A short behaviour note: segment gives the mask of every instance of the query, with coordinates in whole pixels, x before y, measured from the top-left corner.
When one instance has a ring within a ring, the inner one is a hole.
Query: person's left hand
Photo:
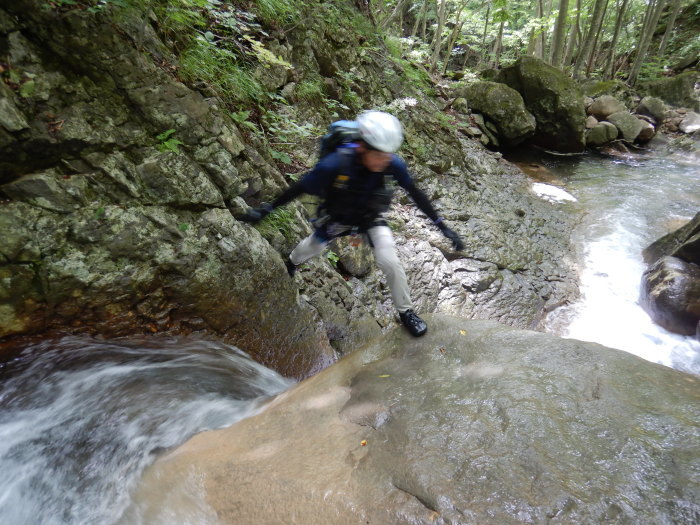
[[[453,247],[455,251],[460,251],[464,249],[464,244],[458,234],[443,223],[440,223],[438,226],[442,232],[444,236],[452,242]]]

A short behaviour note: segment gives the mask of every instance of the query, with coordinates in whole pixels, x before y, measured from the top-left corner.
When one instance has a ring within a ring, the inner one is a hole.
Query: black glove
[[[273,208],[271,204],[264,203],[260,207],[256,208],[249,208],[244,215],[238,217],[238,220],[255,224],[259,222],[269,214],[272,212]]]
[[[440,221],[437,225],[442,232],[444,236],[452,242],[453,247],[455,251],[460,251],[464,249],[464,244],[458,234],[447,226],[444,222]]]

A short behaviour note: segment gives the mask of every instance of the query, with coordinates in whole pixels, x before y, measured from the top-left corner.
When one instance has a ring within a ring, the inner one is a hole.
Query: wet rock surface
[[[288,205],[284,214],[254,228],[233,218],[251,205],[274,199],[289,183],[266,147],[235,123],[208,90],[182,84],[164,64],[178,62],[148,19],[113,19],[79,10],[38,10],[32,1],[22,0],[3,7],[0,46],[19,76],[34,79],[34,91],[21,93],[0,81],[0,178],[2,238],[0,245],[0,295],[1,337],[37,333],[53,328],[117,335],[126,333],[212,331],[285,374],[300,377],[324,366],[359,341],[396,322],[385,283],[368,251],[354,261],[343,254],[336,268],[323,256],[289,279],[283,261],[296,243],[311,232],[308,211],[300,204]],[[408,137],[403,154],[418,182],[452,226],[468,241],[466,251],[454,255],[443,237],[403,196],[389,215],[412,286],[418,311],[446,311],[470,317],[490,317],[524,327],[537,326],[550,308],[574,298],[578,288],[567,236],[576,215],[531,194],[529,180],[517,169],[454,128],[441,127],[436,103],[428,99],[399,113]],[[367,81],[353,84],[365,107],[387,104],[407,94],[393,69],[362,59],[342,34],[328,42],[322,27],[299,27],[273,49],[300,70],[337,72],[360,66]],[[281,69],[260,73],[269,89],[287,90],[292,98],[298,86]],[[321,126],[319,112],[328,110],[298,103],[287,108],[297,120]],[[169,129],[180,144],[168,150],[159,136]],[[324,42],[314,53],[307,46],[310,37]],[[299,144],[306,157],[315,144]]]
[[[124,516],[128,522],[158,523],[182,516],[219,523],[426,523],[449,524],[488,523],[691,523],[700,519],[700,484],[698,456],[700,385],[698,378],[598,345],[513,329],[494,322],[463,320],[432,314],[427,335],[416,340],[399,328],[274,399],[264,412],[226,429],[203,433],[158,460],[143,478],[134,506]]]
[[[650,266],[642,277],[641,296],[641,303],[651,316],[654,321],[670,331],[686,335],[696,335],[697,326],[700,321],[700,214],[697,214],[690,222],[656,241],[643,251],[644,259]]]

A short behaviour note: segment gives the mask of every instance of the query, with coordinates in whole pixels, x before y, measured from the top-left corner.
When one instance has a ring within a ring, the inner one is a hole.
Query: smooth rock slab
[[[145,474],[132,507],[123,515],[123,523],[397,524],[650,523],[692,523],[700,520],[700,379],[599,345],[514,329],[489,321],[469,321],[443,316],[426,316],[430,328],[426,336],[417,340],[398,328],[274,399],[263,412],[226,429],[202,433],[157,461]]]

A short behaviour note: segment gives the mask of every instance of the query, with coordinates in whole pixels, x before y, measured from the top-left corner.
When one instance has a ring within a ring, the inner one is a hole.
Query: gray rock
[[[665,119],[668,108],[664,102],[660,98],[649,96],[645,96],[641,101],[636,110],[637,114],[646,115],[652,117],[657,123],[661,123]]]
[[[55,212],[68,213],[75,211],[87,203],[88,193],[85,177],[64,177],[55,171],[50,170],[45,172],[26,175],[11,183],[0,186],[3,192],[12,199],[23,202]]]
[[[525,108],[522,97],[518,92],[504,84],[494,82],[480,81],[468,85],[464,90],[464,95],[472,109],[482,114],[495,124],[497,134],[507,145],[516,145],[527,139],[534,133],[536,125],[535,119]]]
[[[595,101],[588,107],[587,112],[595,117],[599,120],[606,120],[611,115],[615,113],[626,111],[626,108],[624,104],[612,96],[608,95],[604,95],[594,100]]]
[[[601,146],[617,139],[619,132],[618,128],[614,124],[604,121],[597,124],[586,133],[586,144],[594,147]]]
[[[700,129],[700,114],[693,112],[689,112],[681,122],[679,126],[680,131],[687,134],[692,133]]]
[[[619,130],[623,139],[629,142],[633,142],[636,139],[643,127],[642,122],[629,112],[625,111],[621,111],[608,116],[608,121],[614,124]]]
[[[534,57],[523,56],[518,59],[514,65],[503,69],[499,76],[499,80],[519,92],[523,98],[526,108],[536,118],[537,126],[534,142],[544,147],[565,152],[578,152],[583,150],[585,146],[584,130],[586,118],[582,93],[572,79],[559,70]]]
[[[464,320],[431,314],[427,336],[415,340],[399,328],[272,400],[263,412],[225,429],[201,433],[158,460],[146,472],[124,521],[135,522],[147,515],[150,522],[179,522],[202,514],[202,499],[219,523],[389,524],[398,523],[497,523],[506,525],[528,523],[686,523],[700,513],[700,462],[697,443],[700,400],[700,379],[599,345],[512,329],[493,322]],[[184,499],[194,483],[202,497]]]
[[[656,323],[670,331],[685,335],[695,335],[698,322],[700,322],[700,266],[675,257],[664,256],[660,259],[645,272],[642,279],[642,305]]]
[[[598,120],[594,117],[595,116],[589,115],[586,120],[586,121],[585,125],[586,129],[591,129],[595,127],[598,123]]]
[[[652,124],[645,120],[640,119],[642,127],[636,139],[636,141],[643,144],[648,142],[653,139],[656,134],[655,128]]]

